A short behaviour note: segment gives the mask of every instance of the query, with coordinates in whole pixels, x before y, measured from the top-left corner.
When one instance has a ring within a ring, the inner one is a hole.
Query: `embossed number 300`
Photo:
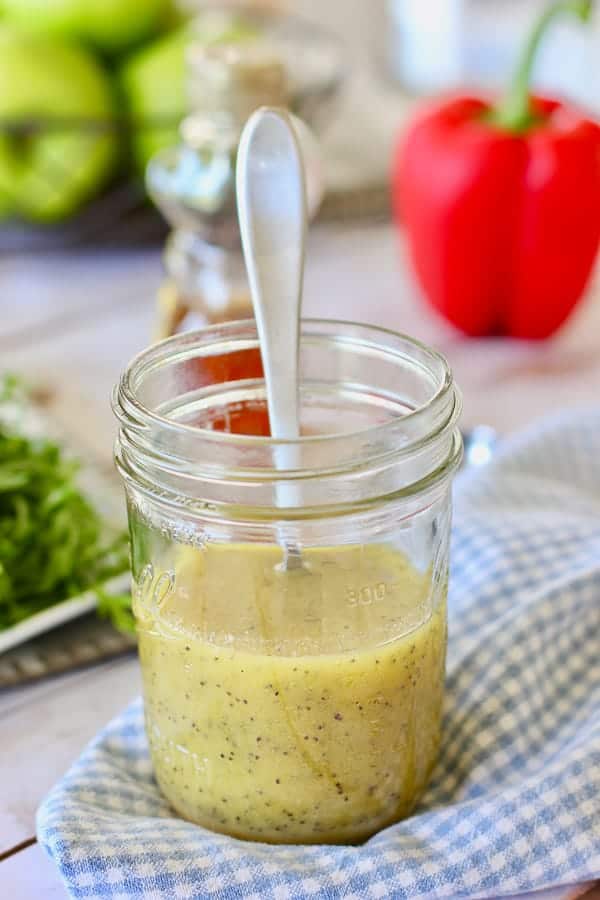
[[[136,598],[139,604],[148,612],[154,615],[158,613],[166,600],[174,590],[175,578],[174,572],[163,570],[157,575],[152,564],[148,563],[143,569],[138,580],[136,590]]]
[[[383,600],[386,594],[388,587],[385,581],[370,585],[365,585],[358,588],[346,588],[346,602],[350,607],[363,606],[368,606],[378,600]]]

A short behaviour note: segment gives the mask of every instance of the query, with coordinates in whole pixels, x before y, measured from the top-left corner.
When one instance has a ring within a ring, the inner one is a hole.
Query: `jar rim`
[[[186,399],[197,389],[177,379],[189,362],[259,349],[257,329],[254,320],[230,322],[180,334],[152,346],[136,356],[121,377],[113,396],[113,408],[121,426],[116,444],[116,463],[125,481],[137,491],[160,498],[160,503],[229,510],[231,515],[278,516],[297,518],[317,507],[342,512],[369,506],[378,498],[419,495],[447,482],[462,458],[462,442],[456,425],[461,409],[461,397],[444,356],[419,341],[389,329],[341,320],[303,319],[300,343],[308,373],[300,383],[320,385],[311,369],[311,353],[323,360],[333,360],[333,380],[322,383],[346,386],[367,398],[367,403],[392,411],[388,418],[355,430],[311,434],[287,441],[262,436],[233,434],[168,417],[170,413],[186,408]],[[238,383],[241,391],[265,385],[262,377],[223,372],[223,380],[207,385],[207,401],[227,396]],[[388,368],[382,382],[376,374],[356,381],[344,362],[363,356],[362,369],[380,373],[379,362]],[[151,402],[145,404],[144,384]],[[211,393],[222,385],[221,393]]]
[[[439,385],[426,402],[403,414],[401,420],[392,419],[361,429],[304,435],[294,439],[279,439],[256,435],[233,434],[176,421],[149,408],[137,399],[136,392],[144,374],[175,356],[172,349],[188,345],[189,354],[203,346],[216,347],[243,328],[253,329],[254,334],[248,334],[246,338],[255,345],[258,338],[254,319],[238,320],[212,325],[171,336],[151,345],[135,355],[121,376],[113,391],[112,404],[115,414],[123,427],[130,427],[136,423],[145,427],[153,425],[174,434],[194,435],[216,445],[245,448],[286,447],[303,447],[356,438],[375,439],[386,436],[397,427],[400,420],[404,428],[422,419],[452,391],[457,392],[447,360],[441,353],[418,339],[386,327],[340,319],[302,318],[302,328],[323,326],[328,328],[359,329],[372,336],[402,341],[425,354],[440,367],[441,376]],[[400,449],[412,453],[424,437],[418,436]],[[219,336],[219,340],[212,343],[203,339]],[[138,384],[132,384],[134,378],[138,378]],[[247,349],[241,345],[238,349]]]

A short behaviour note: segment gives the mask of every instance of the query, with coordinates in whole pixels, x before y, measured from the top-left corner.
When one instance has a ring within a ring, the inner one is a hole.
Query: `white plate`
[[[66,452],[81,461],[80,483],[89,500],[103,517],[109,528],[121,529],[125,524],[123,495],[117,480],[86,459],[86,452],[77,448],[72,441],[67,442],[62,439],[51,420],[40,410],[32,406],[24,412],[2,407],[2,420],[11,424],[17,421],[19,430],[31,436],[47,436],[63,446]],[[6,629],[0,629],[0,654],[48,631],[92,611],[97,605],[97,595],[92,589],[79,595],[65,600],[37,613]],[[130,575],[128,571],[108,580],[103,587],[109,593],[116,593],[128,590],[130,585]]]
[[[0,654],[48,631],[92,611],[97,605],[97,596],[95,591],[91,590],[56,604],[23,620],[14,626],[0,631]],[[109,593],[121,593],[128,590],[130,586],[130,573],[123,573],[107,581],[103,587]]]

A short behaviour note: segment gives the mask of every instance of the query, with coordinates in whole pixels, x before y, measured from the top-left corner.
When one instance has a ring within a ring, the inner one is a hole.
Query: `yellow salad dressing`
[[[445,584],[433,592],[430,572],[420,573],[397,551],[384,544],[304,550],[302,570],[281,571],[282,549],[276,546],[208,545],[202,549],[179,548],[171,566],[157,573],[153,602],[148,603],[138,594],[134,604],[138,621],[147,728],[156,777],[171,805],[184,817],[212,829],[245,838],[273,842],[357,842],[409,813],[423,790],[439,749],[446,638]]]

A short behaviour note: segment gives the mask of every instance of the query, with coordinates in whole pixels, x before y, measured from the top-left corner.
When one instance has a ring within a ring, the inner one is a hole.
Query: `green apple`
[[[134,45],[154,34],[162,23],[171,7],[171,0],[0,0],[0,9],[6,19],[21,28],[45,34],[88,42],[105,52],[110,53],[121,51]]]
[[[134,54],[124,65],[121,75],[121,83],[131,118],[133,131],[133,154],[139,169],[143,172],[150,158],[157,152],[178,142],[178,125],[187,111],[185,81],[185,48],[191,41],[211,44],[236,42],[256,38],[258,32],[255,24],[239,15],[223,12],[206,11],[193,22],[183,26]]]
[[[115,104],[110,79],[95,59],[83,48],[35,35],[25,34],[3,25],[0,29],[0,191],[0,214],[17,215],[29,221],[50,222],[65,218],[102,187],[113,172],[119,155],[119,139],[109,126],[115,115]],[[80,121],[106,123],[108,130],[87,128]]]
[[[124,66],[121,73],[121,84],[131,121],[134,160],[142,172],[148,161],[159,150],[178,143],[178,123],[185,114],[185,92],[184,88],[185,68],[185,49],[190,39],[189,26],[184,26],[160,39],[151,45],[137,52]]]

